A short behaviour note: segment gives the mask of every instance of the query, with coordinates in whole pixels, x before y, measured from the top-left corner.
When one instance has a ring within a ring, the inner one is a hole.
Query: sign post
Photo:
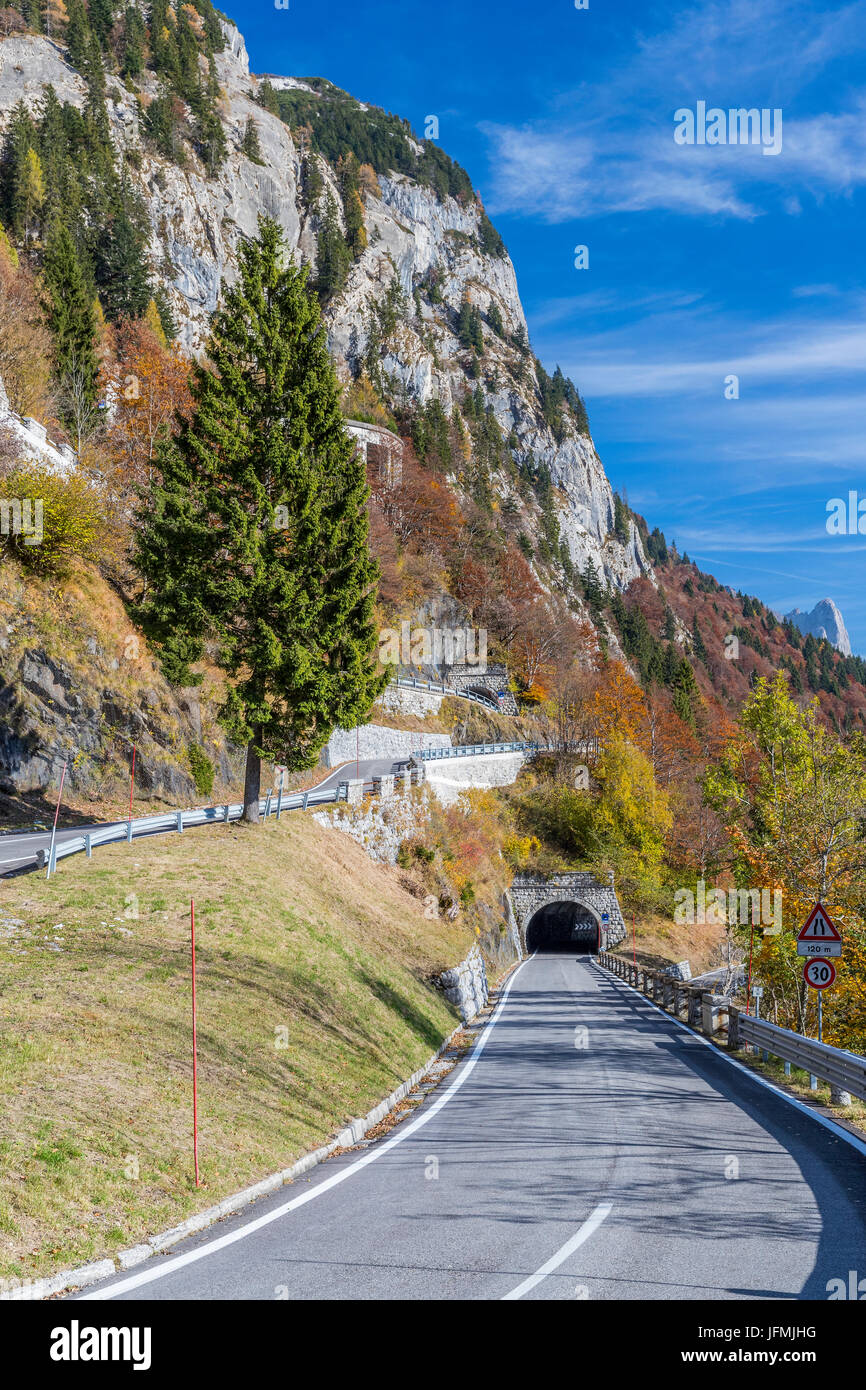
[[[818,991],[818,1041],[823,1042],[823,1023],[822,1010],[823,990],[831,985],[835,981],[836,971],[831,960],[818,957],[813,957],[805,962],[803,973],[806,984]]]
[[[835,968],[828,958],[842,956],[842,938],[822,904],[817,902],[800,932],[797,941],[797,954],[808,957],[803,974],[807,985],[818,990],[818,1041],[823,1042],[823,1012],[822,1008],[823,990],[833,983],[835,976]]]

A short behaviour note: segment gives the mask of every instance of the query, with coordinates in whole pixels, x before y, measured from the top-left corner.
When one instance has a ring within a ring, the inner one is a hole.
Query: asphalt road
[[[156,1259],[83,1293],[86,1298],[171,1299],[762,1299],[827,1298],[826,1283],[866,1264],[866,1156],[751,1077],[586,958],[563,952],[534,956],[519,968],[476,1048],[414,1114],[381,1140],[330,1160],[291,1186]]]
[[[39,851],[47,853],[51,838],[50,830],[17,834],[0,834],[0,877],[37,864]],[[374,759],[360,761],[356,768],[356,762],[344,764],[336,769],[315,786],[317,790],[331,788],[341,781],[359,776],[370,782],[374,776],[390,773],[406,763],[409,759]],[[81,825],[57,830],[57,843],[109,826],[127,823],[114,821]],[[156,831],[152,834],[177,833],[173,831]]]
[[[51,838],[50,831],[19,834],[0,834],[0,877],[26,867],[36,865],[39,850],[47,852]],[[87,824],[58,830],[56,839],[58,843],[71,838],[75,838],[87,833],[122,823],[116,821]]]

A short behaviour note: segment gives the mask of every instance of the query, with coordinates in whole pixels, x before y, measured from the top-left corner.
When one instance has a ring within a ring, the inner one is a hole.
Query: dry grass
[[[0,883],[0,976],[3,1002],[0,1059],[0,1276],[27,1277],[106,1254],[167,1226],[291,1161],[331,1136],[349,1119],[364,1113],[430,1056],[454,1025],[456,1014],[429,982],[433,974],[463,958],[471,938],[460,922],[426,921],[420,904],[400,886],[397,873],[372,863],[350,839],[297,814],[260,828],[214,827],[131,846],[115,846],[62,864],[53,881],[34,876]],[[203,1188],[197,1192],[192,1178],[189,896],[196,898],[199,1020],[199,1114]]]
[[[638,963],[651,968],[660,968],[687,959],[690,963],[692,974],[697,975],[722,963],[719,952],[724,939],[724,927],[711,924],[678,924],[663,916],[647,916],[635,922],[636,951]],[[627,935],[615,949],[615,953],[631,959],[633,947],[631,918],[627,922]]]

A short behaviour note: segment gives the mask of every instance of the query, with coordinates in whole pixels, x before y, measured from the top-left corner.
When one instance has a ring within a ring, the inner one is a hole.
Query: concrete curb
[[[62,1292],[87,1286],[139,1265],[154,1255],[163,1253],[187,1237],[199,1232],[291,1182],[323,1161],[336,1150],[357,1144],[398,1105],[421,1080],[450,1045],[457,1034],[467,1025],[464,1021],[451,1032],[428,1062],[365,1116],[354,1120],[339,1132],[335,1140],[305,1155],[292,1166],[271,1175],[169,1229],[151,1237],[144,1242],[118,1252],[115,1258],[107,1258],[35,1280],[21,1281],[18,1287],[8,1290],[0,1280],[0,1301],[42,1300]]]

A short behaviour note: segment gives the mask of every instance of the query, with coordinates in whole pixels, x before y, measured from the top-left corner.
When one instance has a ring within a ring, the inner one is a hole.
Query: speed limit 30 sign
[[[814,958],[806,961],[803,971],[803,975],[806,982],[810,987],[820,990],[829,987],[834,982],[836,975],[836,969],[831,960]]]

